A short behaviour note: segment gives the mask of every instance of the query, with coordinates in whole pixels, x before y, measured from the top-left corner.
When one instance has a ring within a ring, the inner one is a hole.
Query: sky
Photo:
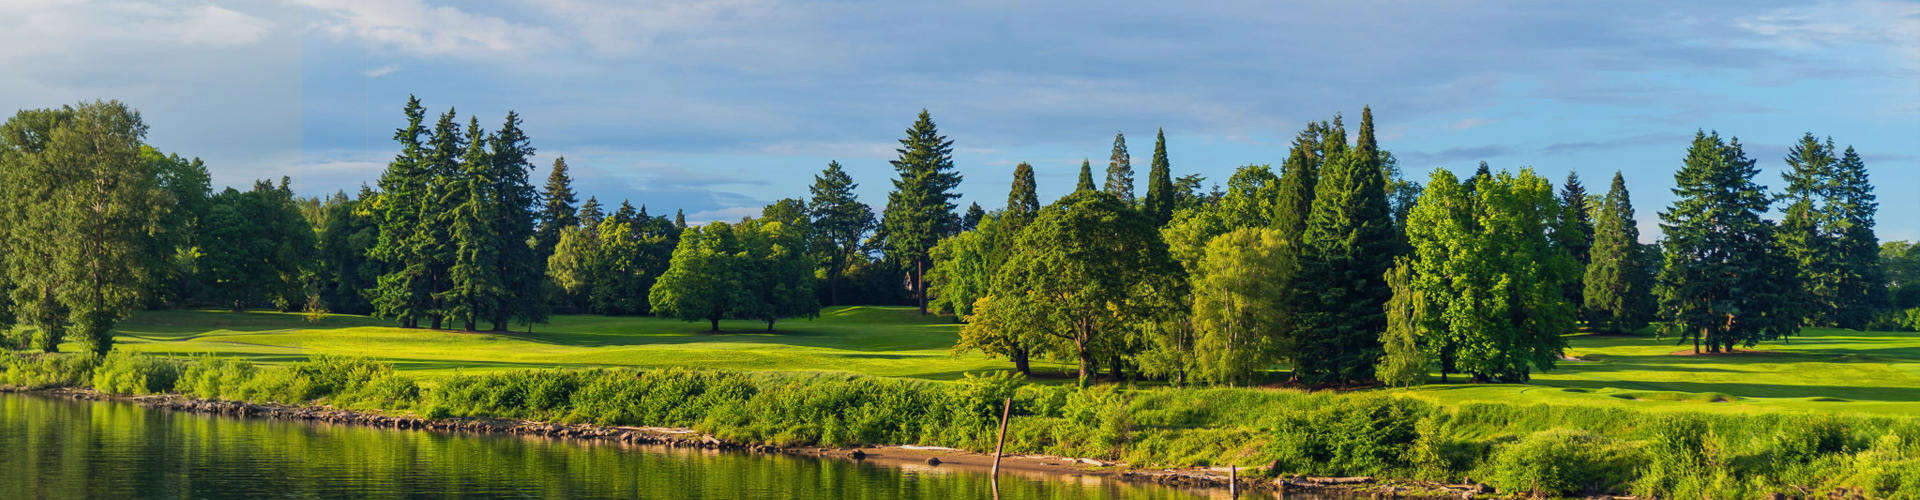
[[[1165,129],[1174,175],[1198,173],[1221,184],[1240,164],[1281,164],[1288,142],[1305,123],[1373,108],[1381,142],[1415,181],[1439,167],[1468,172],[1483,160],[1500,170],[1528,167],[1557,180],[1574,171],[1598,194],[1619,170],[1631,191],[1649,241],[1693,132],[1704,129],[1739,137],[1764,169],[1759,182],[1778,189],[1785,148],[1807,131],[1858,148],[1879,190],[1881,239],[1920,239],[1920,5],[1920,1],[1747,2],[1051,2],[444,0],[151,1],[8,0],[0,3],[0,110],[51,107],[94,99],[120,99],[140,109],[151,128],[147,141],[164,151],[205,159],[220,186],[289,176],[300,193],[318,195],[370,185],[398,149],[392,138],[408,94],[437,114],[450,108],[493,129],[514,109],[538,148],[536,183],[556,156],[568,159],[578,192],[612,206],[627,198],[657,214],[684,208],[691,222],[738,219],[779,198],[804,196],[814,174],[836,159],[855,177],[863,202],[884,206],[896,141],[923,108],[953,141],[963,206],[1003,207],[1014,164],[1034,164],[1042,200],[1068,193],[1083,157],[1103,167],[1116,133],[1126,133],[1141,187],[1155,131]]]

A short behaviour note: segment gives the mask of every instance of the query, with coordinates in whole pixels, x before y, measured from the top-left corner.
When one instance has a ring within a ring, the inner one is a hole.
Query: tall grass
[[[427,384],[395,372],[390,364],[323,355],[285,367],[262,367],[220,358],[160,358],[120,353],[102,357],[0,353],[0,384],[15,388],[86,387],[118,394],[176,393],[198,397],[413,412],[430,417],[489,417],[609,425],[690,427],[725,439],[791,445],[914,444],[989,450],[1002,398],[1013,397],[1015,414],[1008,436],[1008,451],[1119,460],[1142,466],[1236,465],[1267,466],[1272,474],[1355,475],[1446,481],[1478,480],[1511,494],[1548,495],[1628,494],[1669,497],[1752,497],[1778,493],[1795,496],[1837,493],[1892,497],[1920,497],[1920,419],[1826,416],[1657,413],[1575,406],[1478,404],[1445,408],[1410,399],[1372,394],[1310,393],[1238,389],[1132,389],[1035,386],[1009,375],[970,376],[956,383],[827,374],[755,373],[669,369],[536,370],[444,377]]]

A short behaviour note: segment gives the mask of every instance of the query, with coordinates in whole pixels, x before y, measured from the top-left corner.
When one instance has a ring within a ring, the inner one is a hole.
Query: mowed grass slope
[[[312,354],[352,355],[393,362],[399,369],[427,375],[482,372],[524,368],[681,367],[739,370],[826,371],[944,380],[959,378],[963,373],[1009,369],[1008,363],[976,354],[954,355],[951,351],[958,327],[947,318],[919,316],[910,307],[829,307],[818,319],[781,321],[774,333],[764,332],[762,322],[722,322],[723,334],[705,333],[706,324],[645,317],[561,316],[529,333],[472,333],[398,328],[383,320],[334,314],[312,324],[303,315],[271,312],[149,311],[124,322],[117,331],[120,349],[156,354],[213,354],[272,364],[304,360]],[[1495,403],[1537,403],[1722,412],[1830,412],[1888,415],[1920,415],[1920,334],[1809,329],[1790,341],[1761,344],[1752,352],[1707,356],[1676,355],[1692,346],[1650,337],[1577,335],[1570,338],[1569,358],[1552,371],[1536,373],[1530,384],[1438,384],[1390,391],[1442,404]],[[1065,374],[1068,366],[1036,362],[1036,369],[1048,374]]]
[[[314,353],[359,356],[395,363],[398,369],[429,375],[458,372],[469,373],[527,368],[682,367],[739,370],[838,371],[887,376],[956,380],[964,373],[1003,369],[1006,364],[977,354],[956,356],[951,353],[958,327],[950,318],[921,316],[908,307],[830,307],[816,319],[784,320],[769,334],[761,321],[723,321],[721,334],[707,333],[707,324],[646,317],[560,316],[528,333],[459,332],[396,328],[391,322],[359,316],[332,315],[312,324],[301,314],[268,312],[144,311],[117,327],[118,349],[154,354],[234,356],[266,365],[305,360]]]

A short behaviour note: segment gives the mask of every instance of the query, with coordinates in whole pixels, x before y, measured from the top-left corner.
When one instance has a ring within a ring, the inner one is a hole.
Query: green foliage
[[[858,201],[854,191],[858,186],[837,162],[833,161],[815,178],[810,190],[811,197],[810,204],[814,235],[818,240],[811,247],[824,265],[828,305],[839,305],[843,303],[840,297],[840,286],[855,259],[864,260],[862,240],[875,226],[872,210],[866,205]]]
[[[1135,202],[1133,172],[1130,158],[1123,134],[1116,133],[1103,187],[1103,191],[1130,205]]]
[[[1554,497],[1600,495],[1622,490],[1624,478],[1630,477],[1640,458],[1637,447],[1589,432],[1556,429],[1534,433],[1515,443],[1501,447],[1493,457],[1487,482],[1502,492]]]
[[[1083,159],[1083,163],[1080,168],[1079,176],[1076,185],[1075,191],[1085,191],[1098,189],[1093,180],[1090,164],[1090,160]]]
[[[172,391],[182,374],[181,364],[170,359],[118,352],[113,352],[101,358],[94,369],[91,378],[91,387],[104,392],[119,394],[151,394]]]
[[[318,235],[313,274],[318,296],[325,308],[332,312],[350,314],[369,314],[373,308],[362,293],[373,286],[379,275],[378,263],[369,259],[368,255],[377,240],[378,222],[371,210],[371,199],[379,196],[364,186],[357,198],[350,199],[341,191],[327,199],[323,206],[325,221]]]
[[[900,140],[899,157],[892,162],[897,174],[882,219],[885,249],[889,258],[904,263],[922,313],[926,312],[929,297],[925,285],[925,273],[930,264],[929,253],[938,240],[957,231],[959,223],[953,200],[959,196],[955,191],[962,177],[953,170],[952,141],[940,135],[928,112],[923,109],[914,125],[906,131],[907,136]]]
[[[1414,286],[1410,263],[1404,258],[1400,258],[1388,276],[1388,284],[1394,293],[1387,306],[1387,330],[1382,334],[1383,356],[1376,370],[1379,380],[1386,385],[1396,387],[1408,387],[1425,383],[1430,369],[1427,353],[1420,347],[1419,340],[1421,332],[1419,323],[1426,314],[1424,308],[1429,302],[1421,290]]]
[[[1150,168],[1147,192],[1143,202],[1143,208],[1151,217],[1156,227],[1167,224],[1176,208],[1178,194],[1170,170],[1170,163],[1167,152],[1164,130],[1157,130],[1153,155]]]
[[[577,201],[576,194],[571,185],[571,179],[568,166],[564,157],[556,157],[552,166],[541,195],[542,207],[537,216],[537,223],[534,237],[536,254],[543,262],[552,255],[564,229],[580,224],[575,205]]]
[[[1205,256],[1191,279],[1192,298],[1191,311],[1194,331],[1195,375],[1202,381],[1229,384],[1250,382],[1272,362],[1287,339],[1280,334],[1292,330],[1292,309],[1286,299],[1294,286],[1295,250],[1291,242],[1280,239],[1279,231],[1265,228],[1242,228],[1217,237],[1207,244]]]
[[[1424,404],[1408,400],[1382,397],[1354,397],[1341,399],[1323,406],[1284,416],[1271,445],[1277,457],[1270,472],[1327,475],[1378,475],[1401,471],[1409,466],[1412,447],[1418,439],[1417,424],[1432,408]]]
[[[310,269],[315,253],[315,234],[301,216],[286,178],[278,186],[266,181],[256,181],[252,189],[244,192],[229,188],[212,198],[204,241],[212,250],[199,260],[204,286],[203,295],[214,303],[237,311],[264,305],[287,311],[305,303],[304,276]]]
[[[1392,292],[1383,280],[1400,243],[1386,199],[1386,182],[1369,109],[1365,111],[1356,143],[1352,151],[1327,159],[1316,186],[1315,198],[1301,240],[1299,281],[1320,284],[1299,298],[1301,326],[1295,338],[1294,377],[1307,384],[1338,384],[1371,382],[1374,378],[1373,369],[1381,354],[1380,335],[1385,329],[1384,307]]]
[[[650,293],[650,305],[655,314],[689,321],[706,320],[710,322],[712,331],[718,331],[718,321],[727,317],[747,300],[747,291],[742,289],[741,269],[734,264],[734,256],[742,250],[733,227],[725,223],[715,222],[703,227],[687,229],[681,236],[667,269],[652,286]]]
[[[1777,247],[1773,223],[1762,218],[1770,203],[1769,195],[1752,180],[1758,171],[1754,161],[1747,159],[1738,140],[1723,141],[1718,134],[1697,133],[1684,166],[1676,175],[1676,202],[1661,215],[1666,259],[1659,278],[1660,315],[1668,332],[1693,341],[1697,351],[1704,344],[1707,352],[1720,352],[1766,340],[1781,339],[1799,331],[1803,310],[1789,297],[1799,289],[1793,262]]]
[[[1639,330],[1644,327],[1651,318],[1654,301],[1648,286],[1652,284],[1652,275],[1642,263],[1646,249],[1638,242],[1639,233],[1632,203],[1621,174],[1616,172],[1607,193],[1598,204],[1594,219],[1594,235],[1588,264],[1583,278],[1585,307],[1592,329],[1616,333]]]

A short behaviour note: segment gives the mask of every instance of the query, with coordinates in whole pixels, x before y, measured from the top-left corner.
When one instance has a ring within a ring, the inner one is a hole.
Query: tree
[[[748,299],[737,304],[731,316],[765,322],[768,332],[772,332],[778,319],[792,317],[817,317],[820,307],[814,287],[813,269],[806,252],[806,236],[803,228],[784,224],[778,220],[764,218],[760,220],[746,220],[735,227],[744,251],[734,265],[740,268],[741,284],[748,293]]]
[[[1052,338],[1052,351],[1073,355],[1078,361],[1081,385],[1087,384],[1094,372],[1096,360],[1115,353],[1105,350],[1125,338],[1135,319],[1152,316],[1148,308],[1156,296],[1177,296],[1178,273],[1162,242],[1151,231],[1145,216],[1105,192],[1081,191],[1069,195],[1043,209],[1021,233],[1017,245],[1022,251],[1013,254],[995,277],[995,289],[1042,319],[1040,332]]]
[[[1046,319],[1034,305],[1012,296],[989,295],[980,298],[970,307],[971,313],[965,317],[965,323],[960,327],[959,338],[952,350],[957,353],[977,352],[1004,357],[1014,364],[1016,371],[1026,375],[1032,375],[1030,361],[1034,355],[1043,351],[1052,339],[1041,334],[1039,329],[1048,326]]]
[[[1133,171],[1131,167],[1131,162],[1123,134],[1116,133],[1104,184],[1104,191],[1114,196],[1123,202],[1131,204],[1135,201],[1133,186]]]
[[[537,257],[543,261],[552,254],[558,242],[562,228],[579,224],[576,206],[576,194],[572,188],[568,165],[563,157],[556,157],[542,193],[543,206],[538,215],[538,224],[535,237]]]
[[[1696,133],[1683,167],[1676,173],[1675,202],[1661,214],[1665,255],[1657,290],[1665,331],[1694,342],[1695,351],[1721,352],[1767,340],[1779,339],[1797,332],[1801,319],[1787,297],[1798,282],[1792,274],[1795,266],[1776,242],[1773,223],[1762,218],[1770,203],[1769,194],[1752,180],[1758,172],[1755,162],[1747,158],[1738,140],[1724,141],[1717,134]]]
[[[1559,194],[1560,216],[1551,226],[1551,234],[1554,245],[1569,254],[1578,267],[1576,276],[1584,276],[1584,269],[1590,262],[1590,254],[1593,243],[1594,226],[1590,212],[1588,195],[1576,172],[1569,172]],[[1563,291],[1568,301],[1578,309],[1585,306],[1583,280],[1567,280],[1567,289]]]
[[[999,217],[987,216],[981,226],[941,240],[932,251],[933,266],[928,275],[929,288],[933,295],[932,309],[937,313],[950,314],[963,319],[973,313],[972,308],[977,300],[989,294],[993,276],[1001,261],[1000,249],[994,247],[1003,225]]]
[[[590,292],[589,285],[596,275],[594,267],[598,256],[597,234],[579,226],[561,227],[560,237],[547,261],[547,276],[556,296],[555,300],[570,311],[585,310]]]
[[[1387,330],[1382,334],[1383,356],[1375,371],[1382,384],[1395,387],[1408,387],[1425,383],[1430,369],[1427,354],[1418,343],[1422,333],[1419,323],[1427,312],[1422,308],[1428,300],[1414,284],[1410,264],[1406,257],[1400,257],[1386,278],[1393,293],[1387,307]]]
[[[1827,232],[1829,225],[1824,219],[1829,211],[1822,206],[1831,197],[1836,159],[1833,154],[1831,143],[1821,143],[1812,133],[1807,133],[1789,151],[1785,158],[1788,168],[1783,174],[1786,185],[1781,200],[1787,203],[1777,234],[1779,244],[1798,271],[1794,277],[1795,285],[1790,293],[1790,303],[1811,321],[1822,324],[1831,321],[1838,306],[1836,290],[1839,254],[1834,235]]]
[[[1309,384],[1359,383],[1373,380],[1373,368],[1380,355],[1379,335],[1385,328],[1384,307],[1391,292],[1383,280],[1398,243],[1385,194],[1385,186],[1370,110],[1366,108],[1354,150],[1327,162],[1316,185],[1315,199],[1302,237],[1300,281],[1322,285],[1302,297],[1301,327],[1296,341],[1295,378]]]
[[[431,293],[425,280],[426,267],[410,246],[413,233],[418,230],[423,200],[427,195],[428,172],[424,164],[427,150],[422,137],[427,133],[423,124],[425,112],[417,97],[410,97],[403,111],[407,123],[395,132],[394,139],[401,144],[401,150],[383,172],[378,182],[380,196],[374,200],[372,210],[378,220],[377,242],[369,254],[385,268],[368,296],[376,316],[397,320],[403,327],[417,327],[420,319],[426,317],[427,295]]]
[[[702,227],[687,228],[681,235],[668,268],[654,283],[649,294],[651,307],[656,315],[688,321],[708,320],[711,332],[719,332],[719,320],[731,317],[750,296],[744,288],[740,269],[733,260],[743,249],[731,225],[716,221]]]
[[[866,205],[859,202],[854,192],[857,186],[836,161],[832,161],[821,174],[817,175],[810,190],[813,225],[821,243],[814,246],[825,266],[829,304],[841,305],[840,287],[851,261],[862,251],[861,240],[875,225],[872,210]]]
[[[925,273],[929,264],[929,252],[941,237],[957,232],[959,221],[954,212],[956,207],[953,200],[960,195],[952,191],[961,183],[961,176],[953,170],[952,142],[940,134],[927,111],[922,110],[915,124],[906,130],[906,137],[899,140],[898,158],[892,162],[898,175],[883,215],[887,250],[892,257],[905,264],[910,282],[922,315],[927,312],[928,296],[925,285]]]
[[[1651,292],[1646,286],[1652,281],[1643,264],[1635,212],[1621,174],[1616,171],[1608,192],[1598,204],[1594,219],[1594,234],[1589,263],[1584,274],[1584,300],[1593,329],[1600,331],[1618,333],[1643,328],[1650,318]]]
[[[287,180],[283,178],[279,187],[265,180],[257,181],[251,190],[244,192],[229,188],[212,198],[212,206],[206,220],[208,227],[206,242],[209,248],[217,249],[201,259],[203,284],[207,298],[234,311],[242,311],[253,305],[270,304],[281,310],[289,310],[304,304],[303,276],[314,254],[315,235],[301,215]]]
[[[1834,290],[1838,305],[1834,313],[1834,323],[1842,328],[1863,329],[1876,309],[1885,305],[1887,295],[1885,275],[1878,258],[1879,244],[1874,228],[1877,209],[1877,200],[1864,163],[1853,147],[1848,146],[1836,166],[1828,206],[1831,214],[1827,219],[1833,226],[1828,232],[1837,239],[1835,246],[1837,260]]]
[[[204,222],[211,208],[211,177],[203,161],[198,158],[189,160],[176,154],[165,155],[150,146],[142,146],[141,157],[155,168],[161,189],[168,193],[170,206],[164,213],[157,232],[149,240],[146,265],[155,269],[155,287],[149,301],[151,306],[179,305],[193,300],[200,289],[198,261],[206,252],[202,238],[206,229]]]
[[[377,240],[378,223],[370,208],[375,194],[364,185],[357,198],[349,199],[344,192],[338,192],[327,200],[325,222],[317,238],[316,280],[319,286],[318,295],[328,311],[351,314],[366,314],[373,311],[364,294],[380,275],[377,263],[369,260],[368,255]]]
[[[1170,171],[1170,163],[1166,149],[1164,130],[1157,130],[1153,156],[1149,174],[1148,189],[1144,203],[1145,209],[1157,226],[1163,226],[1169,221],[1176,206],[1176,189]]]
[[[1281,237],[1293,241],[1299,241],[1304,232],[1307,218],[1311,213],[1322,160],[1319,154],[1321,136],[1325,131],[1320,125],[1310,123],[1308,127],[1297,135],[1286,160],[1282,165],[1272,217],[1272,225],[1280,231]],[[1339,139],[1344,146],[1344,138]]]
[[[976,202],[970,204],[961,219],[959,231],[967,231],[975,229],[981,221],[986,216],[986,212]]]
[[[605,220],[605,214],[602,208],[596,197],[590,196],[588,200],[581,206],[577,218],[582,228],[590,232],[597,232],[597,226]]]
[[[1040,209],[1040,204],[1037,198],[1033,169],[1028,163],[1022,162],[1016,166],[1012,185],[1010,189],[1006,210],[1010,214],[1024,213],[1030,216],[1037,213]]]
[[[171,203],[153,164],[140,156],[147,127],[137,111],[118,101],[97,101],[51,110],[22,111],[1,128],[6,195],[8,274],[17,311],[41,332],[35,343],[43,350],[55,351],[70,322],[84,350],[99,356],[112,348],[111,328],[137,308],[156,274],[150,260],[140,258],[153,245],[149,239]]]
[[[506,331],[510,322],[517,321],[528,324],[547,321],[547,310],[543,290],[546,254],[536,247],[536,226],[538,214],[533,210],[540,197],[528,178],[533,168],[530,158],[535,152],[521,126],[521,120],[516,112],[509,111],[501,128],[487,139],[488,177],[491,182],[490,193],[493,198],[492,238],[489,242],[497,256],[492,269],[505,292],[488,318],[495,331]]]
[[[488,139],[475,118],[470,118],[458,173],[445,180],[446,186],[440,193],[439,205],[451,208],[446,217],[453,250],[447,273],[448,283],[445,290],[436,293],[448,320],[468,331],[477,331],[478,320],[496,318],[508,299],[508,289],[499,270],[502,255],[497,223],[502,207],[495,192],[497,172],[487,147]]]
[[[1296,264],[1291,243],[1281,239],[1278,230],[1259,227],[1238,228],[1207,243],[1205,256],[1196,273],[1192,275],[1192,314],[1195,333],[1196,374],[1200,380],[1231,385],[1250,381],[1272,361],[1281,343],[1287,340],[1281,333],[1289,331],[1292,312],[1287,300]]]
[[[597,314],[612,315],[642,314],[648,311],[647,296],[653,281],[644,263],[641,245],[634,227],[637,222],[622,222],[611,219],[599,225],[599,231],[594,240],[597,244],[588,261],[591,274],[586,277],[586,301],[589,311]]]
[[[1090,167],[1090,161],[1083,159],[1075,191],[1094,190],[1098,188],[1094,183]]]

